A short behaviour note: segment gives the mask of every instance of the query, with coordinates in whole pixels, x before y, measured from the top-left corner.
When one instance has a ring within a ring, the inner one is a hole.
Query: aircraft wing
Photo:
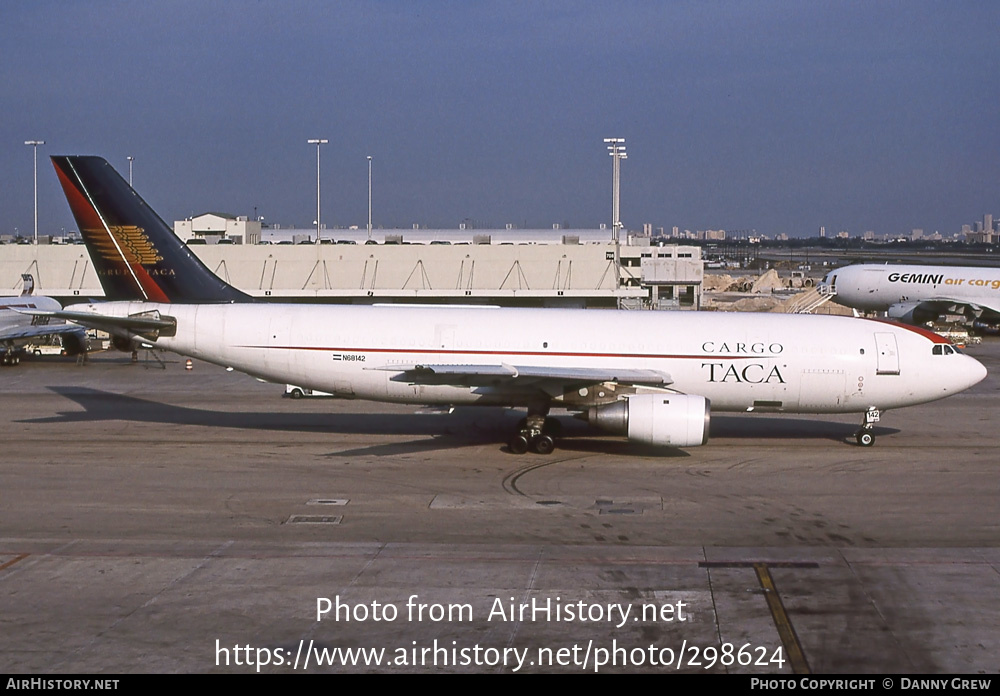
[[[943,297],[921,301],[916,305],[920,310],[931,311],[941,314],[947,313],[968,314],[962,308],[969,308],[976,317],[986,316],[995,318],[1000,316],[1000,305],[992,306],[979,302],[972,302],[967,299],[958,299]]]
[[[0,341],[20,340],[37,337],[57,335],[82,332],[82,328],[78,325],[72,324],[57,324],[53,325],[39,324],[41,325],[19,326],[12,327],[5,329],[0,329]]]
[[[953,304],[961,306],[962,305],[971,307],[978,316],[987,316],[995,319],[1000,316],[1000,305],[988,305],[981,302],[975,302],[975,303],[967,301],[963,302],[957,301],[953,301]]]
[[[647,386],[665,386],[671,384],[673,380],[668,374],[653,370],[574,367],[568,368],[544,366],[519,366],[502,364],[446,364],[388,365],[371,369],[400,373],[390,379],[418,384],[436,385],[487,386],[509,385],[532,386],[539,388],[555,387],[557,391],[563,391],[566,387],[592,385],[608,382]]]

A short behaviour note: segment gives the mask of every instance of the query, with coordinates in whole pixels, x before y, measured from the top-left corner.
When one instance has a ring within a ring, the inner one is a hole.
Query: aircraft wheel
[[[869,431],[863,430],[856,433],[856,440],[859,446],[868,447],[873,445],[875,440],[874,435]]]
[[[529,444],[527,438],[522,434],[517,434],[509,441],[508,446],[511,452],[515,454],[524,454],[528,449]]]
[[[555,448],[555,444],[553,438],[543,433],[532,441],[532,448],[536,453],[544,455],[550,454]]]
[[[299,389],[294,389],[290,394],[291,398],[295,399],[299,399],[303,397],[303,392]]]

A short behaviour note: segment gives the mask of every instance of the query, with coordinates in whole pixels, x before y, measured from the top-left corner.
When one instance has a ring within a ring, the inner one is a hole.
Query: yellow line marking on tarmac
[[[753,566],[761,586],[765,593],[766,600],[777,630],[787,653],[794,674],[812,674],[800,643],[779,595],[766,563],[754,563]]]

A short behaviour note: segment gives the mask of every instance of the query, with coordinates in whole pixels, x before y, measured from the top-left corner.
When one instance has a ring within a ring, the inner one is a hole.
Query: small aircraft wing
[[[37,337],[67,334],[72,333],[80,333],[84,330],[78,325],[74,324],[56,324],[52,325],[44,324],[24,326],[17,326],[6,329],[0,330],[0,341],[7,341],[20,340]]]
[[[597,384],[608,382],[647,386],[667,386],[673,381],[669,375],[659,371],[643,369],[593,368],[585,367],[517,366],[503,363],[478,365],[460,364],[387,365],[371,369],[399,373],[391,380],[430,385],[495,386],[507,384],[520,386],[557,387],[561,390],[567,387]]]

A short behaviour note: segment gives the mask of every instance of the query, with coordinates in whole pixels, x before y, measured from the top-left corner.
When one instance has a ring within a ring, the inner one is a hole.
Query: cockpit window
[[[941,345],[934,345],[932,349],[932,354],[935,355],[942,355],[943,353],[943,346]]]
[[[933,346],[932,351],[932,355],[950,355],[959,353],[959,351],[951,346],[947,345],[938,344]]]

